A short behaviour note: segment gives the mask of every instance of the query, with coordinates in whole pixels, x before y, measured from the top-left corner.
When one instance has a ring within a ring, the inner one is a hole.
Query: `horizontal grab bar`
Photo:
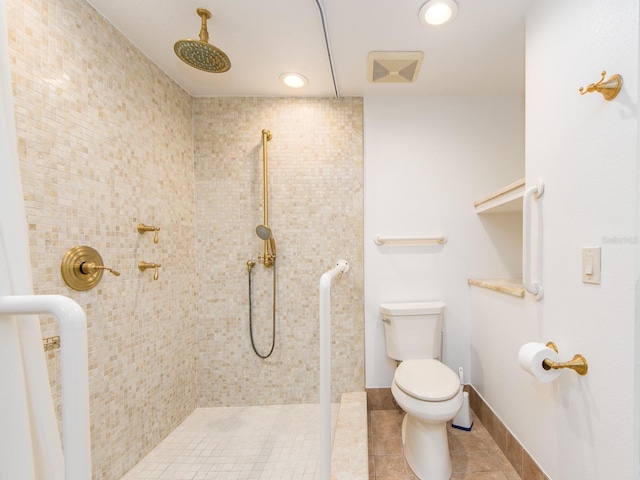
[[[444,244],[448,241],[446,235],[438,235],[440,236],[426,237],[385,237],[377,236],[374,240],[375,245],[401,246],[417,246],[421,245]]]

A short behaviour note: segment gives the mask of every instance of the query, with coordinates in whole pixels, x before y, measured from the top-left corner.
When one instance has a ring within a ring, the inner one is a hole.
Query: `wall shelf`
[[[511,213],[522,212],[522,200],[525,189],[525,179],[523,178],[493,193],[487,197],[474,203],[475,209],[477,214],[486,213]]]
[[[499,278],[485,279],[468,278],[468,285],[473,285],[503,293],[522,298],[524,297],[524,289],[522,279]]]

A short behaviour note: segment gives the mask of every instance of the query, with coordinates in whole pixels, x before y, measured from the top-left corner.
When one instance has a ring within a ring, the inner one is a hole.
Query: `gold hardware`
[[[70,249],[63,258],[61,265],[61,274],[66,284],[73,289],[80,291],[85,291],[90,289],[99,283],[102,278],[104,270],[108,271],[115,276],[120,276],[119,272],[103,265],[103,261],[99,253],[91,247],[85,246],[77,246]]]
[[[174,51],[181,60],[190,66],[209,73],[222,73],[228,71],[231,67],[231,63],[227,55],[221,50],[208,42],[209,38],[207,27],[207,22],[211,17],[211,13],[207,10],[203,8],[198,8],[197,13],[201,18],[201,29],[199,35],[199,40],[191,39],[183,39],[176,42],[174,46]]]
[[[606,75],[606,71],[602,71],[601,74],[602,78],[598,82],[590,84],[585,88],[580,86],[579,91],[581,95],[582,95],[596,91],[601,93],[605,100],[609,101],[615,99],[621,89],[623,80],[620,74],[613,74],[605,83],[604,79]]]
[[[138,264],[138,269],[141,271],[145,271],[146,269],[153,268],[155,271],[154,276],[154,280],[158,280],[159,274],[158,275],[158,270],[161,266],[161,264],[153,263],[148,263],[143,261],[139,261]]]
[[[93,274],[100,270],[104,270],[108,271],[115,276],[120,276],[120,272],[114,270],[108,267],[102,266],[103,265],[98,265],[93,262],[86,262],[80,265],[80,271],[85,274]]]
[[[248,272],[252,272],[251,271],[255,265],[255,262],[251,260],[248,260],[246,263],[248,271]]]
[[[545,370],[556,369],[561,369],[566,368],[571,369],[575,371],[580,375],[585,375],[588,371],[588,364],[586,358],[580,354],[575,354],[573,359],[567,362],[555,362],[548,359],[544,360],[542,365]],[[552,342],[548,342],[546,345],[547,347],[552,349],[558,353],[557,346]]]
[[[58,336],[53,336],[55,337],[51,337],[45,338],[43,339],[43,343],[44,351],[48,351],[58,349],[60,348],[60,337]]]
[[[203,8],[198,8],[197,13],[201,18],[201,29],[199,33],[199,37],[201,42],[209,42],[209,37],[207,27],[207,22],[211,17],[211,13],[207,10]]]
[[[137,230],[139,234],[143,234],[146,232],[151,231],[155,232],[154,239],[154,243],[157,244],[159,240],[158,233],[160,231],[160,227],[150,226],[141,223],[137,225]]]
[[[268,167],[267,162],[268,158],[267,153],[267,143],[272,139],[272,135],[270,131],[266,129],[262,129],[263,157],[263,186],[264,220],[263,225],[267,230],[269,225],[268,220],[269,213],[268,204]],[[270,230],[268,230],[269,236],[268,238],[263,237],[264,249],[264,255],[258,255],[258,260],[267,268],[272,268],[275,264],[275,242]]]
[[[266,252],[264,255],[259,253],[258,253],[257,257],[259,262],[263,264],[266,268],[270,268],[274,266],[275,264],[276,255],[272,254],[273,253]]]

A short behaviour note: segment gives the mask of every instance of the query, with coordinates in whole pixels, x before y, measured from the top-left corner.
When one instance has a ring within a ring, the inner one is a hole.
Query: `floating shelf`
[[[522,279],[499,278],[485,279],[480,279],[470,278],[468,280],[468,284],[496,291],[518,297],[524,297],[524,289]]]
[[[474,203],[477,214],[484,213],[511,213],[522,212],[522,200],[525,189],[525,179],[523,178],[499,190],[487,197]]]

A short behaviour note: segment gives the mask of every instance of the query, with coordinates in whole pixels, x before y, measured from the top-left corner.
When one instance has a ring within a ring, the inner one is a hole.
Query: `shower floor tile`
[[[319,459],[320,441],[318,405],[276,405],[267,406],[198,408],[153,450],[124,476],[122,480],[319,480]],[[334,429],[339,405],[332,405],[332,427]]]

